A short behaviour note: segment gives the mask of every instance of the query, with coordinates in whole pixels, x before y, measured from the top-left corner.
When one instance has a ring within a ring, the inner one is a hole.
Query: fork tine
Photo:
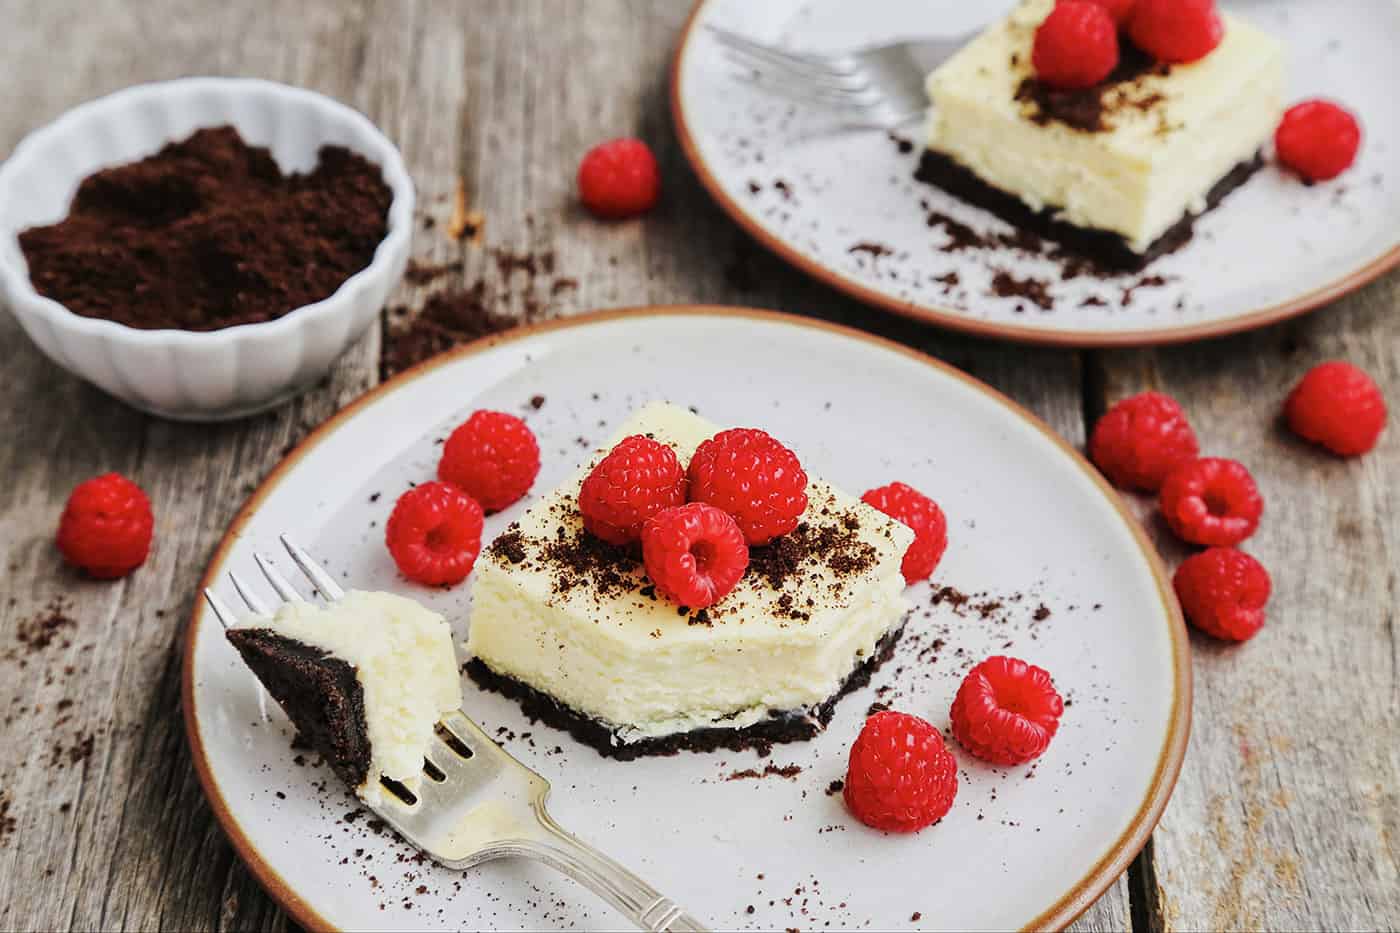
[[[303,572],[313,585],[327,600],[335,601],[344,597],[344,591],[332,577],[303,549],[290,540],[288,534],[281,534],[280,540],[285,549],[299,569]]]
[[[280,598],[285,601],[305,601],[301,595],[276,569],[268,558],[255,552],[254,559],[265,578]]]
[[[826,78],[835,81],[855,76],[860,68],[852,61],[806,53],[800,54],[787,51],[751,39],[713,24],[707,24],[707,29],[722,45],[773,66],[786,69],[812,79]]]
[[[237,615],[209,588],[205,588],[203,592],[207,603],[215,616],[225,629],[233,628],[237,621]]]
[[[731,55],[731,63],[739,68],[734,74],[735,79],[752,85],[765,92],[794,100],[817,104],[831,108],[843,108],[855,110],[863,110],[878,106],[883,97],[871,87],[842,89],[817,87],[803,79],[795,79],[791,76],[780,74],[777,69],[754,68],[741,57]]]
[[[262,616],[269,615],[271,611],[256,594],[257,593],[235,573],[230,571],[228,576],[235,589],[249,610],[255,614]]]
[[[722,50],[729,60],[740,67],[757,73],[765,77],[809,89],[835,95],[848,94],[862,94],[871,90],[868,77],[859,71],[844,77],[826,75],[816,76],[805,70],[778,63],[736,47],[727,46]]]

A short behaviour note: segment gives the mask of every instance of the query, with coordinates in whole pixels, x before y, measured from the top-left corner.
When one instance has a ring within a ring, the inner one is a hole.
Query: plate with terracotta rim
[[[869,304],[959,331],[1025,342],[1081,347],[1173,343],[1253,329],[1324,306],[1400,264],[1400,113],[1389,98],[1400,74],[1393,47],[1400,38],[1400,5],[1392,0],[1221,2],[1288,44],[1288,102],[1321,95],[1342,101],[1361,117],[1364,137],[1357,163],[1339,179],[1309,187],[1271,162],[1197,222],[1190,242],[1135,274],[1108,276],[1089,272],[1048,243],[1015,236],[1010,225],[915,178],[925,129],[918,119],[889,134],[881,131],[834,132],[829,114],[764,94],[740,80],[706,23],[800,50],[831,51],[915,36],[970,34],[1013,7],[1012,0],[975,4],[944,0],[870,0],[857,4],[833,0],[698,0],[679,40],[670,75],[673,120],[683,152],[716,202],[755,240],[816,279]]]
[[[562,824],[609,852],[715,928],[1060,928],[1110,886],[1145,842],[1167,802],[1184,755],[1190,718],[1190,664],[1184,625],[1161,562],[1118,496],[1074,450],[1035,417],[975,379],[912,350],[853,330],[772,312],[710,307],[669,307],[598,313],[490,337],[405,372],[337,414],[288,455],[244,506],[216,551],[202,582],[221,588],[230,568],[256,580],[253,550],[273,551],[278,533],[290,532],[348,584],[404,592],[446,614],[461,640],[471,615],[467,587],[428,590],[399,579],[382,544],[383,524],[398,494],[433,475],[443,435],[471,411],[482,407],[518,412],[539,437],[544,461],[536,495],[563,479],[635,408],[658,397],[692,407],[719,423],[764,426],[796,449],[809,471],[855,493],[898,478],[934,494],[949,516],[949,548],[932,581],[909,588],[914,610],[894,656],[867,686],[842,699],[828,730],[808,742],[777,745],[766,759],[749,749],[613,762],[550,727],[530,723],[515,703],[464,680],[464,709],[554,786],[551,809]],[[288,720],[263,694],[201,604],[189,624],[182,677],[186,727],[197,773],[218,820],[251,870],[299,923],[312,928],[608,929],[622,920],[591,894],[536,864],[503,860],[460,874],[428,864],[369,817],[315,756],[293,748]],[[1028,768],[992,768],[957,750],[961,789],[943,823],[911,836],[884,835],[854,821],[833,789],[868,708],[878,703],[920,715],[946,731],[951,698],[969,666],[996,652],[1016,655],[1050,669],[1069,707],[1048,753]],[[528,506],[528,500],[487,519],[487,539]]]

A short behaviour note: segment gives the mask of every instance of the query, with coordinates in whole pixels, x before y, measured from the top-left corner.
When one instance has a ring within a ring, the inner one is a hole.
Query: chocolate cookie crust
[[[352,665],[317,648],[266,629],[228,629],[226,637],[296,726],[300,739],[324,756],[335,772],[355,789],[365,784],[372,756],[365,717],[363,688]]]

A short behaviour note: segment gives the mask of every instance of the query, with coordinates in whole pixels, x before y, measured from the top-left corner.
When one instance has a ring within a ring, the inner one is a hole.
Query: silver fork
[[[839,117],[847,127],[893,129],[923,114],[928,104],[924,85],[927,74],[969,41],[973,33],[955,37],[912,40],[830,54],[800,53],[763,43],[709,23],[706,28],[724,48],[733,62],[741,66],[738,77],[768,92],[804,103],[817,105]]]
[[[634,874],[561,828],[545,809],[550,783],[506,752],[460,710],[444,715],[427,755],[421,787],[416,794],[395,782],[380,780],[387,791],[381,804],[371,809],[410,843],[449,868],[466,869],[497,858],[520,857],[541,861],[594,891],[645,931],[705,931],[697,920]],[[321,598],[333,603],[345,595],[341,587],[309,554],[282,534],[282,546]],[[279,572],[268,557],[255,553],[255,562],[280,601],[306,600]],[[228,579],[248,609],[259,616],[270,612],[253,588],[231,571]],[[209,588],[203,593],[215,616],[226,629],[235,625],[238,616]]]

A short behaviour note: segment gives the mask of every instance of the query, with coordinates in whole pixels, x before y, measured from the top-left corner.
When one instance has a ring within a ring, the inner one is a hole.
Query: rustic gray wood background
[[[578,290],[533,296],[557,314],[642,303],[723,302],[798,311],[887,335],[950,361],[1025,403],[1076,444],[1108,403],[1148,387],[1172,392],[1188,409],[1208,451],[1245,460],[1259,478],[1270,509],[1250,549],[1272,569],[1275,585],[1270,624],[1253,643],[1237,649],[1192,636],[1197,691],[1191,747],[1173,800],[1147,851],[1075,929],[1384,928],[1400,925],[1400,686],[1396,612],[1400,538],[1400,426],[1368,458],[1343,463],[1298,443],[1276,425],[1279,405],[1291,383],[1310,363],[1341,356],[1368,368],[1400,410],[1400,275],[1392,275],[1317,314],[1242,337],[1165,350],[1081,352],[1017,348],[952,336],[862,307],[756,252],[702,192],[674,143],[666,104],[668,59],[687,0],[459,0],[60,3],[53,0],[0,0],[0,156],[31,130],[83,100],[138,82],[204,73],[263,76],[317,89],[362,109],[399,143],[439,230],[417,236],[419,258],[465,260],[464,280],[493,282],[502,308],[518,314],[531,300],[488,259],[485,247],[556,252],[559,274],[578,279]],[[329,384],[270,414],[227,426],[181,426],[141,416],[69,376],[38,354],[7,315],[0,316],[0,574],[0,929],[282,929],[289,923],[237,860],[204,802],[189,762],[179,709],[180,644],[200,572],[239,504],[293,441],[376,382],[381,334],[369,333],[339,364]],[[122,470],[147,488],[158,517],[156,552],[145,568],[120,584],[85,583],[60,565],[51,534],[72,485],[104,470]],[[639,134],[656,148],[666,184],[663,205],[643,222],[609,226],[589,222],[571,200],[576,159],[601,138]],[[70,598],[77,627],[32,658],[16,650],[23,625],[58,595]],[[486,217],[483,245],[457,244],[439,233],[459,176]],[[748,261],[756,288],[737,291],[725,269]],[[1180,550],[1151,524],[1169,561]]]

